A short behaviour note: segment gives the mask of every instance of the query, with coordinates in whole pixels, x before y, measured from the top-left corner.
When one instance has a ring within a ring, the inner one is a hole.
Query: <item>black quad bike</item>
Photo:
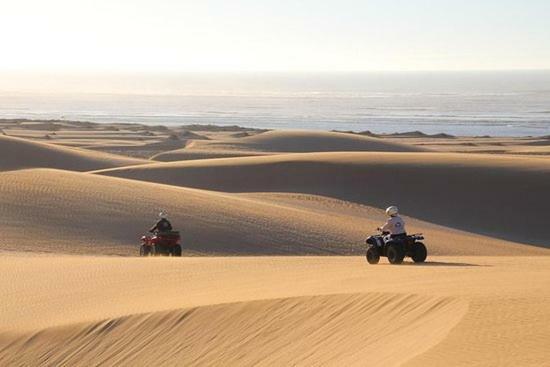
[[[391,264],[401,264],[406,256],[410,257],[416,263],[420,263],[425,261],[427,257],[427,250],[425,245],[421,242],[419,242],[425,238],[421,234],[405,235],[392,237],[389,233],[383,232],[382,234],[369,236],[366,241],[367,247],[366,258],[369,264],[377,264],[379,261],[381,256],[385,256]]]

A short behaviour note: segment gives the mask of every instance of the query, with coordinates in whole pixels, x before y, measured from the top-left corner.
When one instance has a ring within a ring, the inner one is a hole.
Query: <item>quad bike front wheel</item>
[[[378,263],[380,259],[380,254],[377,248],[372,246],[368,248],[366,254],[366,258],[369,264],[378,264]]]
[[[415,263],[423,262],[426,260],[427,256],[427,251],[426,247],[423,243],[419,242],[416,242],[413,247],[413,253],[411,257]]]
[[[397,244],[393,243],[388,246],[386,253],[388,260],[391,264],[400,264],[402,263],[405,256],[405,252],[402,246],[401,246]]]

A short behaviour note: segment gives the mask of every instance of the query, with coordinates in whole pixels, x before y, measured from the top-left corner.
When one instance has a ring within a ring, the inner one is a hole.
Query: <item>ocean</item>
[[[196,124],[236,125],[256,128],[371,131],[377,133],[405,132],[418,130],[427,133],[445,133],[454,135],[531,136],[550,135],[550,71],[509,71],[505,72],[449,72],[351,73],[292,73],[173,74],[122,75],[110,74],[94,76],[78,75],[11,75],[0,77],[0,118],[61,119],[100,122],[121,122],[170,125]]]

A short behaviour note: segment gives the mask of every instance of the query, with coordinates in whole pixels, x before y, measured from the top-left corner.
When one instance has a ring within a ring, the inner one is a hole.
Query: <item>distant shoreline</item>
[[[251,131],[258,132],[284,129],[264,129],[235,125],[199,124],[171,124],[167,125],[159,124],[150,124],[123,122],[96,122],[76,120],[54,119],[3,118],[0,118],[0,124],[4,129],[8,126],[15,128],[49,131],[53,132],[70,127],[73,129],[79,128],[93,130],[97,129],[102,130],[113,130],[119,128],[130,130],[146,130],[167,132],[184,130],[193,131],[230,132]],[[454,135],[441,132],[432,134],[426,133],[420,130],[402,131],[397,131],[390,133],[376,133],[369,130],[358,131],[333,129],[324,131],[352,134],[383,138],[387,137],[396,138],[423,138],[446,139],[454,139],[459,137],[478,138],[493,138],[499,136],[483,135]],[[550,139],[550,135],[535,136],[529,135],[524,136],[507,136],[507,138],[527,138],[534,137],[540,139]],[[0,134],[8,135],[0,127]],[[283,130],[305,130],[303,129],[285,129]]]

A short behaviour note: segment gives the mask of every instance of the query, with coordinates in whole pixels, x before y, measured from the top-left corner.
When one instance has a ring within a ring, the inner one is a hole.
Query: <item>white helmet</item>
[[[159,217],[164,219],[165,218],[167,217],[167,213],[163,211],[162,210],[159,214]]]
[[[386,210],[386,214],[390,216],[394,216],[398,214],[398,207],[394,206],[389,206]]]

